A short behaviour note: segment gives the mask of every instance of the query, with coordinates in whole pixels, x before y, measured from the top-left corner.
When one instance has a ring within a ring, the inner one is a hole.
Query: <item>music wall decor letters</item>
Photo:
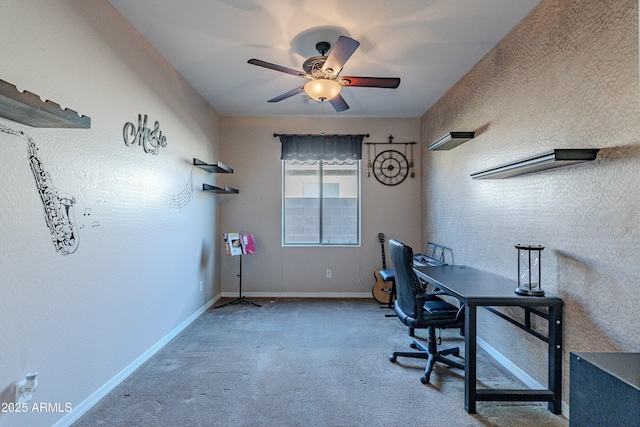
[[[56,251],[60,252],[64,255],[72,254],[77,249],[79,242],[79,237],[73,213],[73,205],[77,202],[74,196],[59,194],[57,189],[52,185],[49,173],[43,169],[41,160],[37,156],[38,149],[33,139],[21,131],[17,131],[0,124],[0,131],[12,135],[22,138],[27,142],[27,149],[30,167],[33,174],[40,198],[43,205],[45,221],[50,231],[51,237]]]
[[[166,137],[159,129],[159,122],[155,120],[154,129],[152,130],[147,127],[148,116],[139,114],[138,117],[138,124],[137,128],[132,122],[128,122],[124,125],[123,132],[123,137],[125,145],[130,146],[137,144],[143,146],[145,153],[157,155],[159,151],[159,146],[164,148],[167,146]]]

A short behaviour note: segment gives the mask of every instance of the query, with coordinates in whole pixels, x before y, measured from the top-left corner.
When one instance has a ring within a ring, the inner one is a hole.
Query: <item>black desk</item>
[[[563,303],[560,298],[548,296],[538,297],[517,295],[514,291],[518,283],[503,277],[464,266],[413,266],[418,277],[454,297],[466,305],[465,314],[465,408],[468,413],[476,413],[476,401],[549,401],[548,409],[555,414],[561,414],[562,337],[562,311]],[[476,355],[477,307],[484,307],[534,336],[548,343],[548,390],[514,389],[477,389]],[[492,308],[498,306],[516,306],[524,308],[524,324]],[[531,328],[531,314],[548,320],[548,337]],[[547,312],[539,311],[539,307],[548,307]]]

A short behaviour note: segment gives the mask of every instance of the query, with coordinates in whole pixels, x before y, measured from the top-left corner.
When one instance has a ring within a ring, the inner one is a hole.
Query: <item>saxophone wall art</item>
[[[78,246],[79,241],[79,237],[73,213],[73,206],[76,202],[75,197],[59,194],[57,189],[52,185],[49,174],[42,167],[42,163],[37,154],[38,149],[33,139],[21,131],[17,131],[0,124],[0,131],[16,136],[23,139],[27,142],[27,151],[31,170],[33,174],[43,207],[45,220],[50,232],[53,243],[56,251],[66,255],[74,253]]]

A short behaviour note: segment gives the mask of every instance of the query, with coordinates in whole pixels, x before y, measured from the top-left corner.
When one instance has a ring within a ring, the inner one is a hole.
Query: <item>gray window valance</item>
[[[369,135],[279,135],[282,146],[281,160],[296,160],[300,161],[319,160],[349,161],[360,160],[362,157],[362,142],[364,137]]]

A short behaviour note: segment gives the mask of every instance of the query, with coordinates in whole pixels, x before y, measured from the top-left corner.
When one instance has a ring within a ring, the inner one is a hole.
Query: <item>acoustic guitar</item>
[[[379,302],[383,304],[389,303],[389,299],[391,295],[392,286],[392,282],[383,280],[380,275],[380,271],[386,269],[385,249],[384,248],[385,237],[383,233],[378,233],[378,239],[381,245],[382,263],[382,268],[375,271],[374,276],[376,282],[373,287],[372,292],[374,299]]]

